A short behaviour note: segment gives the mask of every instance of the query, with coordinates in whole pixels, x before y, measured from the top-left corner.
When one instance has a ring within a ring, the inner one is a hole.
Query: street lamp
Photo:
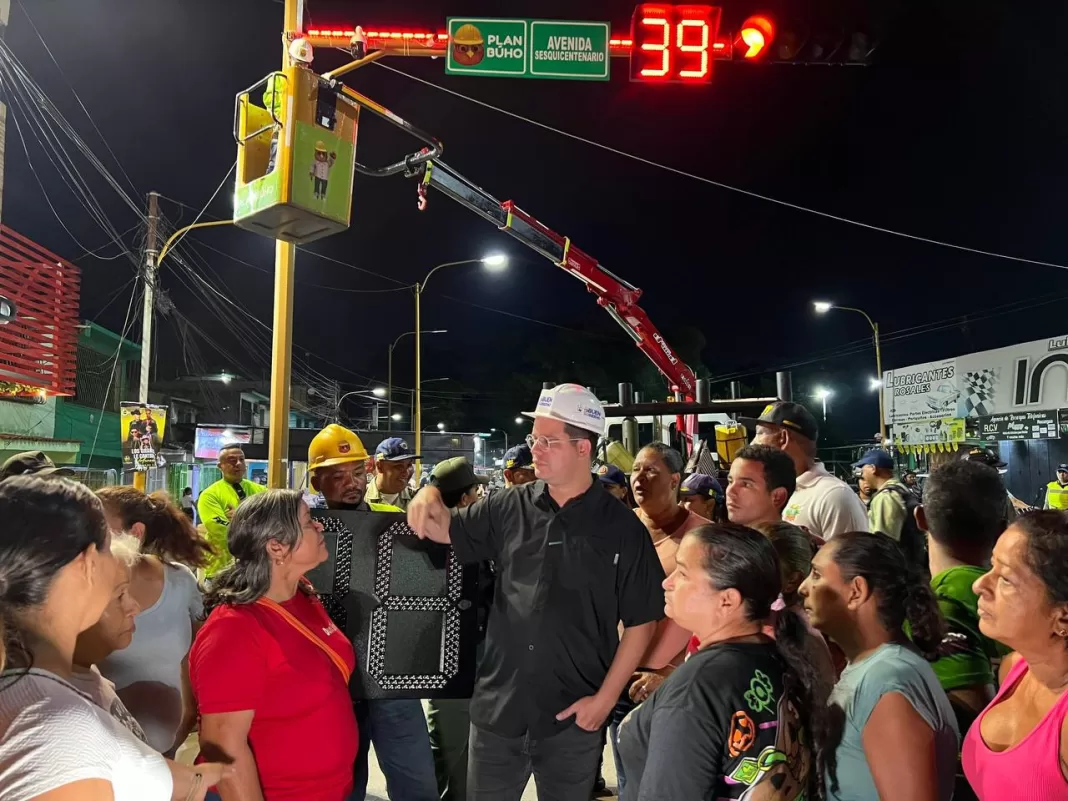
[[[870,380],[870,390],[874,391],[878,390],[882,388],[883,384],[882,379],[873,377]]]
[[[392,358],[394,349],[402,338],[417,333],[414,331],[410,331],[400,334],[388,348],[388,364],[387,403],[390,414],[390,422],[400,419],[392,414]],[[447,333],[447,329],[437,329],[423,333],[432,334],[443,334]],[[391,422],[388,429],[391,430]]]
[[[508,450],[508,435],[506,430],[502,429],[500,431],[504,438],[504,447],[506,453]],[[497,433],[498,429],[494,428],[490,428],[490,433]]]
[[[402,415],[399,413],[395,413],[390,416],[391,421],[393,421],[398,422],[402,420]]]
[[[828,301],[813,301],[813,307],[817,314],[825,314],[834,309],[854,312],[860,314],[866,319],[872,330],[876,361],[877,376],[881,386],[881,381],[883,374],[881,363],[881,355],[879,327],[868,314],[859,308],[840,306]],[[884,402],[884,394],[881,390],[878,395],[880,447],[886,448],[886,432]],[[876,389],[873,381],[872,389]]]
[[[516,417],[514,421],[516,425],[523,425],[525,421],[523,417]]]
[[[422,281],[415,284],[415,349],[416,353],[415,370],[414,423],[416,452],[420,454],[421,444],[422,415],[421,400],[421,311],[420,306],[421,296],[425,289],[428,282],[435,272],[446,267],[480,263],[495,272],[504,269],[507,264],[507,255],[498,253],[488,255],[480,259],[468,259],[439,264],[429,271]]]
[[[437,425],[437,429],[440,431],[444,431],[445,429],[445,423],[440,421]]]
[[[827,400],[834,395],[833,391],[827,388],[817,387],[815,390],[815,395],[822,403],[823,418],[825,422],[827,418]]]
[[[377,419],[377,408],[378,406],[377,399],[385,396],[386,392],[382,387],[377,387],[369,391],[367,390],[357,390],[348,392],[342,395],[338,400],[335,407],[335,423],[340,423],[340,408],[344,400],[351,396],[361,396],[365,398],[369,395],[376,400],[374,418]]]

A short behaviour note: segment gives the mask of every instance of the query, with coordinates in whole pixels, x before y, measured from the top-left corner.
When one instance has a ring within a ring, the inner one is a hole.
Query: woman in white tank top
[[[112,599],[118,573],[116,562],[110,551],[110,534],[99,501],[84,487],[64,479],[17,476],[0,483],[0,609],[0,800],[7,801],[166,801],[189,798],[202,801],[209,785],[219,780],[225,769],[218,764],[189,768],[170,763],[136,737],[72,683],[74,649],[79,634],[94,625]]]
[[[115,684],[119,697],[147,734],[149,744],[166,755],[172,756],[185,740],[196,721],[196,709],[189,686],[186,659],[203,611],[201,594],[192,570],[204,566],[212,554],[209,544],[198,535],[190,519],[162,492],[148,495],[130,486],[104,488],[98,492],[111,530],[127,532],[141,541],[141,557],[133,564],[130,593],[141,607],[131,645],[110,655],[98,665],[103,676]]]

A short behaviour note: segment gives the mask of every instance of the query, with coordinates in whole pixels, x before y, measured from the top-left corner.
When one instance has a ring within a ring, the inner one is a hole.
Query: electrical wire
[[[411,290],[414,285],[404,285],[387,289],[360,289],[332,286],[303,281],[297,281],[300,286],[346,293],[366,294],[389,293]],[[224,251],[198,240],[198,246],[211,251],[244,266],[269,274],[274,275],[273,269],[246,261]]]
[[[951,320],[888,333],[880,336],[880,345],[885,345],[940,330],[956,327],[1064,301],[1068,296],[1059,296],[1052,298],[1034,298],[1025,305],[1013,304],[1016,308],[997,310],[1002,307],[997,307],[988,313],[958,317]],[[872,337],[868,337],[855,346],[847,346],[812,357],[772,367],[766,367],[710,377],[714,383],[803,366],[824,361],[828,361],[870,351],[873,347]]]
[[[665,171],[758,200],[841,223],[888,235],[977,255],[1034,265],[1068,270],[1068,265],[999,253],[903,232],[837,215],[694,174],[572,133],[466,95],[383,63],[377,60],[374,65],[435,89],[512,118],[602,150]]]
[[[15,0],[17,4],[26,18],[45,51],[61,76],[96,133],[129,185],[135,196],[139,194],[137,188],[105,138],[82,100],[55,57],[21,0]]]
[[[91,218],[110,238],[112,242],[122,245],[125,255],[136,266],[139,258],[126,248],[117,229],[111,222],[106,213],[61,140],[66,137],[136,213],[139,220],[143,220],[143,213],[66,120],[17,59],[6,42],[0,39],[0,77],[5,87],[7,101],[15,113],[11,115],[29,166],[47,203],[60,225],[84,252],[92,252],[72,232],[53,203],[30,153],[25,125],[66,185]]]

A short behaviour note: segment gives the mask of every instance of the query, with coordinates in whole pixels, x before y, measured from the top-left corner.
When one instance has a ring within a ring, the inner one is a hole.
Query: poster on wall
[[[1068,336],[1060,336],[974,353],[946,360],[890,370],[884,373],[884,404],[886,423],[891,424],[948,416],[974,418],[1011,413],[1055,410],[1068,406]]]
[[[989,442],[1012,441],[1043,439],[1057,439],[1060,435],[1057,409],[1052,411],[1020,412],[978,417],[976,431],[979,439]]]
[[[120,407],[120,433],[122,440],[122,450],[123,464],[125,468],[141,471],[163,466],[166,460],[160,455],[167,421],[168,407],[131,402],[121,402]]]
[[[898,449],[906,453],[912,452],[919,453],[944,452],[950,450],[956,450],[965,439],[965,421],[961,418],[943,418],[938,420],[925,420],[895,425],[894,434],[894,442]]]

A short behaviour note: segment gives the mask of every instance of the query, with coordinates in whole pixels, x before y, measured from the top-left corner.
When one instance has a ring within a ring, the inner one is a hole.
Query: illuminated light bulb
[[[739,34],[739,38],[746,48],[742,55],[744,59],[750,60],[757,59],[765,53],[774,38],[774,24],[765,16],[757,15],[749,18],[745,21]]]

